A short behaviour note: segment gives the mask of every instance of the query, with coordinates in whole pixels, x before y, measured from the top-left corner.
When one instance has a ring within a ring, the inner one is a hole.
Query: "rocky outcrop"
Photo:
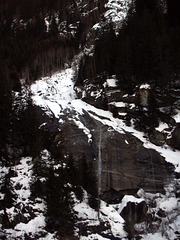
[[[168,178],[168,169],[163,158],[160,154],[153,150],[144,148],[141,142],[136,138],[129,133],[123,134],[118,133],[112,130],[110,132],[104,129],[103,134],[102,147],[101,151],[102,157],[102,191],[106,191],[112,188],[117,191],[137,189],[141,187],[147,191],[154,192],[159,192],[163,191],[163,187]]]
[[[63,150],[65,154],[72,154],[77,161],[84,156],[88,161],[92,161],[94,166],[94,171],[98,172],[99,153],[101,153],[101,161],[102,165],[101,178],[101,191],[102,197],[107,201],[109,201],[122,198],[123,193],[137,191],[137,189],[142,188],[146,191],[155,192],[162,192],[164,189],[164,185],[166,184],[171,173],[171,169],[160,154],[154,150],[150,149],[144,148],[142,142],[135,137],[130,133],[126,132],[122,133],[116,131],[112,128],[101,123],[93,118],[86,112],[81,117],[81,121],[87,129],[89,129],[90,140],[83,130],[78,128],[76,124],[72,121],[66,122],[61,128],[61,134],[59,140],[57,135],[55,139],[59,141],[59,145]],[[63,141],[60,141],[62,137]]]

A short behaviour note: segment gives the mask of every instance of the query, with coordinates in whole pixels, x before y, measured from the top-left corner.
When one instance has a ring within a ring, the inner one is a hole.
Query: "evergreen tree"
[[[62,237],[63,236],[73,235],[75,220],[73,212],[73,201],[71,195],[71,190],[68,184],[66,177],[66,173],[64,169],[60,168],[56,171],[55,172],[53,168],[50,168],[47,183],[47,218],[46,223],[47,223],[46,227],[50,232],[57,231],[58,235]]]
[[[78,177],[79,175],[78,181],[81,186],[88,192],[89,196],[89,202],[90,206],[96,209],[97,209],[98,205],[97,197],[98,195],[97,182],[97,178],[92,164],[88,162],[85,156],[84,156],[79,160],[78,169],[77,167],[78,173]]]
[[[179,15],[180,7],[180,1],[178,0],[167,0],[167,5],[168,19],[170,23],[170,24],[174,25],[175,24],[179,25],[180,23],[180,13]]]
[[[16,196],[14,192],[13,191],[10,179],[13,176],[14,172],[14,171],[10,169],[8,175],[7,173],[4,179],[3,184],[1,187],[1,191],[4,195],[4,199],[0,201],[1,205],[0,209],[3,210],[3,214],[1,220],[4,228],[13,228],[14,226],[14,224],[8,216],[6,209],[12,207],[14,202],[16,198]]]

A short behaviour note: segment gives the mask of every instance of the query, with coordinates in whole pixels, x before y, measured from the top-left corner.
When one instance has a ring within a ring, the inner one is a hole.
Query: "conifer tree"
[[[73,235],[75,220],[72,207],[73,207],[73,203],[71,195],[71,191],[68,184],[65,170],[62,168],[57,169],[59,170],[54,171],[54,169],[50,167],[47,182],[47,214],[46,223],[47,223],[46,227],[50,232],[57,231],[58,235],[62,237],[63,236]]]

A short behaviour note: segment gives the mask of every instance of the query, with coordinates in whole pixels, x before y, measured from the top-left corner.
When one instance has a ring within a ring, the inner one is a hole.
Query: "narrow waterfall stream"
[[[99,134],[99,139],[98,154],[98,194],[99,208],[100,210],[100,201],[101,185],[101,179],[102,165],[102,161],[101,150],[102,134],[101,128],[100,127]]]
[[[154,170],[154,166],[153,162],[152,157],[150,157],[151,165],[151,170],[153,183],[154,190],[156,190],[155,177]]]

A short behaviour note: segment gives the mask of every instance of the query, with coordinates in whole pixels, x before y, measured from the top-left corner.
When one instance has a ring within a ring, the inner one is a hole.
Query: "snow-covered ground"
[[[46,204],[41,198],[37,198],[33,201],[31,197],[30,185],[32,184],[33,180],[33,175],[32,168],[33,166],[31,157],[25,157],[20,160],[20,163],[13,168],[14,172],[14,176],[10,178],[11,186],[14,191],[14,194],[16,194],[16,199],[12,208],[6,208],[6,212],[9,218],[13,220],[20,212],[22,220],[15,225],[13,229],[2,229],[2,225],[0,223],[0,237],[6,236],[8,240],[26,239],[27,236],[33,239],[42,240],[55,240],[57,239],[54,234],[48,233],[45,229],[46,224],[45,219]],[[82,202],[78,201],[74,195],[74,209],[76,213],[79,220],[78,220],[77,224],[85,224],[88,226],[99,226],[101,222],[107,223],[109,227],[105,234],[111,233],[115,236],[120,238],[128,236],[124,229],[124,221],[117,211],[111,206],[109,206],[104,202],[100,200],[100,207],[99,211],[96,211],[89,206],[88,201],[88,195],[84,190],[84,197]],[[82,237],[77,228],[75,231],[76,235],[82,240],[89,239],[106,239],[97,234],[93,234],[87,237]],[[49,165],[49,153],[47,150],[43,150],[41,154],[42,160]],[[1,173],[5,176],[9,171],[9,169],[3,168],[3,170],[0,166]],[[0,216],[4,214],[4,210],[0,210]],[[44,238],[39,236],[44,235]],[[59,167],[58,165],[53,167]],[[29,214],[31,211],[31,215]]]
[[[104,237],[96,233],[85,236],[81,236],[81,235],[77,228],[75,232],[80,240],[102,240],[109,239],[107,234],[111,234],[118,239],[122,239],[127,240],[127,234],[124,230],[125,221],[120,215],[122,209],[126,206],[128,202],[133,202],[137,204],[143,201],[147,203],[151,201],[155,201],[155,207],[154,207],[148,211],[157,213],[160,209],[169,215],[164,217],[162,223],[157,226],[156,225],[157,231],[141,235],[141,239],[146,240],[160,239],[165,240],[172,240],[176,238],[175,232],[179,231],[180,227],[180,203],[174,193],[175,184],[167,185],[166,193],[165,195],[157,193],[157,194],[146,193],[141,188],[138,192],[139,198],[129,195],[125,196],[119,204],[111,205],[106,204],[104,201],[100,201],[100,207],[99,211],[96,211],[89,206],[87,194],[84,190],[84,196],[83,201],[79,201],[75,198],[74,211],[75,209],[78,219],[77,224],[84,224],[88,227],[98,227],[102,222],[107,225],[107,230],[104,231]],[[10,240],[25,239],[25,236],[31,236],[34,240],[34,236],[38,240],[56,240],[55,235],[47,232],[44,230],[45,224],[45,216],[44,216],[46,205],[42,199],[38,198],[33,202],[31,198],[30,185],[32,181],[32,158],[28,157],[21,159],[19,164],[14,167],[14,177],[9,178],[11,182],[17,198],[13,207],[9,209],[7,207],[6,211],[10,219],[15,217],[18,213],[17,211],[21,212],[27,220],[19,223],[12,229],[2,229],[0,224],[0,238],[2,233]],[[49,154],[47,150],[43,150],[42,153],[42,157],[47,163]],[[10,169],[0,168],[2,174],[7,174]],[[144,227],[143,223],[135,226],[136,229],[143,229]],[[31,209],[35,216],[29,216],[28,209]],[[38,237],[43,233],[44,237]],[[0,214],[2,214],[1,210]]]
[[[109,22],[113,22],[114,23],[119,27],[121,27],[117,25],[119,24],[124,20],[127,15],[127,14],[129,7],[130,6],[132,1],[126,0],[109,0],[107,4],[105,6],[107,10],[104,15],[104,16]]]
[[[44,232],[45,222],[45,218],[44,213],[46,208],[45,204],[43,200],[37,197],[33,202],[30,198],[31,194],[30,188],[30,184],[32,183],[32,157],[26,157],[21,159],[19,164],[14,166],[11,170],[15,171],[14,172],[14,176],[10,177],[11,188],[15,196],[14,202],[12,208],[6,208],[7,215],[10,220],[19,219],[19,215],[23,216],[22,221],[16,224],[13,229],[6,229],[2,230],[0,225],[0,231],[6,236],[8,240],[23,239],[26,234],[33,237],[38,236],[39,232]],[[6,173],[10,172],[8,167],[5,171],[5,168],[0,168],[1,171]],[[0,215],[4,215],[4,210],[0,210]],[[34,213],[31,217],[30,213]]]

